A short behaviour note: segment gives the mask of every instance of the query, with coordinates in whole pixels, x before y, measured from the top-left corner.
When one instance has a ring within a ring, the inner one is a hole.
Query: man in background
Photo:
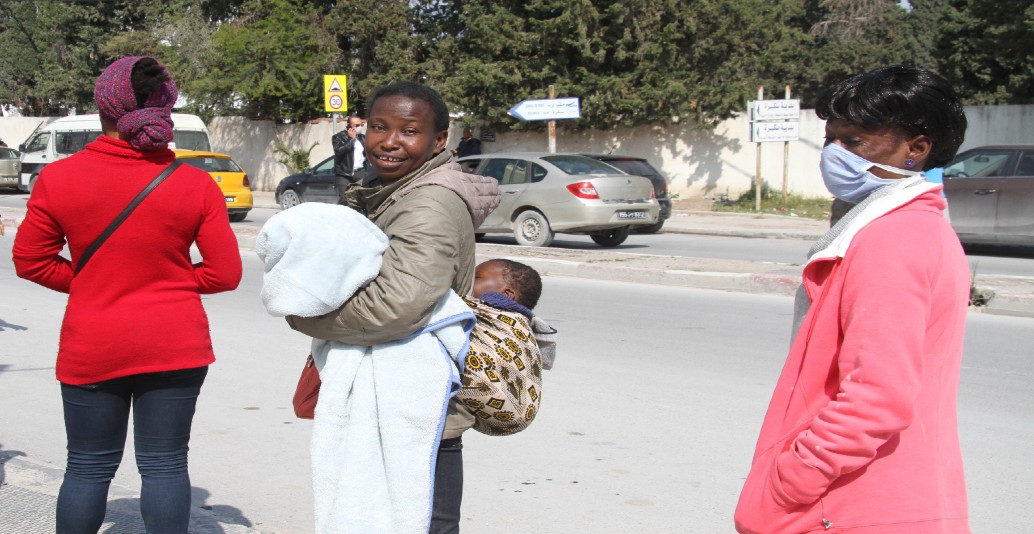
[[[452,149],[452,154],[457,157],[461,158],[466,156],[477,155],[481,154],[481,145],[480,141],[472,136],[472,130],[469,128],[465,128],[461,139],[456,149]]]
[[[356,180],[356,172],[364,169],[366,164],[365,151],[365,136],[363,131],[364,121],[358,115],[352,115],[347,118],[344,130],[333,135],[332,140],[332,145],[334,153],[334,170],[336,178],[336,185],[339,195],[351,183]]]

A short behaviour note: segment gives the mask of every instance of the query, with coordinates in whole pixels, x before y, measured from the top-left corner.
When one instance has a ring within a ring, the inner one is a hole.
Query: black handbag
[[[91,244],[80,258],[76,266],[73,277],[78,274],[97,250],[135,209],[145,197],[149,194],[182,163],[178,160],[172,163],[156,177],[138,194]]]

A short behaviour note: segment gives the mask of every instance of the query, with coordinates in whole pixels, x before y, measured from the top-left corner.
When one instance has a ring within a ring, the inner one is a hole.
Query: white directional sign
[[[799,120],[800,114],[800,100],[796,99],[783,99],[781,100],[765,100],[751,101],[749,105],[751,120],[756,121],[789,120]]]
[[[508,110],[508,114],[525,121],[542,120],[575,119],[580,118],[580,106],[579,97],[559,98],[522,101]]]
[[[776,142],[797,141],[799,138],[799,122],[795,121],[789,121],[787,122],[755,122],[751,123],[751,142],[757,143],[768,142]]]

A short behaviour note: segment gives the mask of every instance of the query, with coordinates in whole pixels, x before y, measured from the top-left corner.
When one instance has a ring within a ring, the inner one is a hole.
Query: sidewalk
[[[57,497],[63,478],[63,470],[50,466],[40,464],[9,454],[13,451],[1,451],[0,456],[0,503],[0,532],[24,534],[51,534],[56,530],[55,515]],[[136,534],[144,532],[144,526],[140,511],[139,491],[112,484],[109,490],[105,519],[99,532],[105,534]],[[191,505],[191,533],[250,534],[260,534],[259,530],[233,523],[229,518],[223,518],[214,507]]]
[[[583,250],[509,246],[480,243],[476,249],[480,260],[496,257],[512,258],[530,264],[544,275],[563,276],[742,292],[792,295],[800,279],[802,265],[745,261],[636,254],[601,248]],[[666,221],[662,232],[724,236],[763,238],[790,238],[816,240],[828,230],[828,222],[799,217],[682,210],[674,210],[671,218]],[[1034,317],[1034,277],[987,276],[977,273],[975,285],[979,291],[992,296],[985,306],[971,308],[975,311]],[[252,250],[259,228],[234,224],[241,248]],[[24,213],[24,209],[0,208],[0,216],[7,228],[16,228]],[[272,192],[253,192],[256,208],[277,208]]]

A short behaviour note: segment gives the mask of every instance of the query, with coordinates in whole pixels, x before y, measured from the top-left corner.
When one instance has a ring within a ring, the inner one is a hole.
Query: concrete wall
[[[603,132],[594,130],[576,133],[559,133],[557,141],[557,152],[607,152],[642,156],[663,171],[670,180],[670,191],[686,198],[710,197],[728,193],[733,198],[753,187],[757,163],[757,144],[749,142],[749,122],[741,117],[724,121],[713,129],[699,129],[690,124],[669,126],[643,126]],[[827,195],[817,169],[824,125],[810,109],[802,112],[800,127],[801,140],[789,143],[788,189],[807,195]],[[482,144],[484,152],[546,151],[548,140],[545,133],[508,133],[497,135],[497,142]],[[784,143],[763,143],[761,152],[762,176],[774,188],[782,188]]]
[[[734,198],[753,187],[757,158],[756,144],[749,142],[749,123],[743,115],[723,122],[713,129],[698,129],[689,124],[624,128],[606,131],[591,130],[574,133],[559,133],[557,141],[557,152],[615,152],[646,157],[670,178],[670,191],[684,198],[718,197],[724,195]],[[305,150],[316,143],[310,155],[310,166],[332,155],[331,138],[335,126],[330,118],[311,124],[282,125],[266,121],[251,121],[238,117],[219,117],[208,124],[214,150],[229,153],[250,175],[254,190],[272,191],[281,178],[294,172],[278,162],[274,149],[279,145]],[[1034,106],[975,106],[965,108],[970,123],[963,149],[989,144],[1034,144]],[[817,118],[812,110],[802,110],[799,141],[789,143],[787,185],[790,192],[810,196],[828,196],[817,169],[824,135],[824,122]],[[496,142],[482,142],[483,152],[547,151],[548,141],[545,132],[496,134]],[[761,155],[762,177],[775,192],[782,189],[784,143],[762,143]],[[0,119],[0,137],[11,147],[24,141],[44,118],[4,117]],[[455,124],[450,132],[450,149],[458,143],[462,127]],[[345,124],[342,117],[337,124],[338,130]]]

